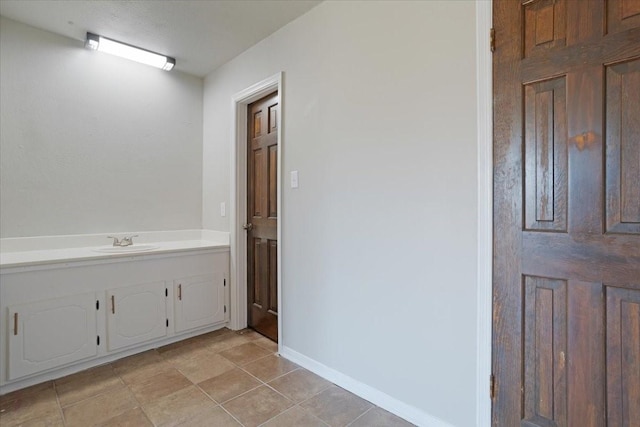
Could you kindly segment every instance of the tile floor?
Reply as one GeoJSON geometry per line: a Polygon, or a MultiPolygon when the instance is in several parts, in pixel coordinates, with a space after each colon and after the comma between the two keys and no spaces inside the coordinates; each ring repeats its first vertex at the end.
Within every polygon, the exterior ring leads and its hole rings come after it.
{"type": "Polygon", "coordinates": [[[412,425],[275,354],[278,345],[251,330],[237,332],[223,329],[217,331],[120,360],[66,377],[5,395],[0,397],[0,426],[5,427],[20,426],[39,427],[132,426],[219,426],[312,427],[341,426],[364,427],[403,427],[412,425]]]}

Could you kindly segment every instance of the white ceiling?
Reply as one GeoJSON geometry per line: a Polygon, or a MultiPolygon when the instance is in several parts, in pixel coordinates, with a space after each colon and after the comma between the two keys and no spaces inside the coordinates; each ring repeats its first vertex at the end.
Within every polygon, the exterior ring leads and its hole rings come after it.
{"type": "Polygon", "coordinates": [[[0,0],[0,15],[39,28],[79,40],[84,40],[88,31],[176,58],[176,69],[202,77],[239,54],[320,3],[316,0],[131,0],[124,1],[83,0],[0,0]]]}

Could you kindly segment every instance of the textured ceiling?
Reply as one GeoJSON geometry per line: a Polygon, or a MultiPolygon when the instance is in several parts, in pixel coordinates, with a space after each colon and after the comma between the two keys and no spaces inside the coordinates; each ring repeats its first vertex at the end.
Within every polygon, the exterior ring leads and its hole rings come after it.
{"type": "Polygon", "coordinates": [[[294,0],[140,0],[130,1],[52,0],[0,0],[0,15],[39,28],[83,41],[88,31],[174,57],[177,62],[176,69],[194,75],[202,77],[320,3],[320,1],[294,0]]]}

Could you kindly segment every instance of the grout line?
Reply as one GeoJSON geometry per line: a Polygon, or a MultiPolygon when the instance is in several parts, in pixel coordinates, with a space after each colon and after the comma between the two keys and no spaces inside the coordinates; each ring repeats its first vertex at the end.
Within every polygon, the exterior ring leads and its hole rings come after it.
{"type": "Polygon", "coordinates": [[[345,427],[349,427],[359,419],[372,410],[377,407],[374,405],[371,406],[371,407],[366,410],[361,414],[355,418],[355,419],[348,423],[345,427]]]}
{"type": "Polygon", "coordinates": [[[224,401],[221,403],[220,404],[221,406],[235,399],[245,395],[265,385],[266,384],[262,383],[257,386],[250,389],[224,401]]]}
{"type": "MultiPolygon", "coordinates": [[[[196,387],[203,393],[220,408],[230,416],[237,422],[242,426],[244,427],[244,424],[225,408],[221,403],[214,399],[202,389],[199,385],[194,383],[193,385],[196,387]]],[[[228,399],[231,400],[233,399],[228,399]]]]}
{"type": "Polygon", "coordinates": [[[58,408],[63,424],[63,426],[66,426],[67,424],[63,409],[62,408],[57,390],[57,385],[55,381],[52,381],[52,385],[56,399],[56,401],[58,408]]]}
{"type": "MultiPolygon", "coordinates": [[[[127,385],[122,379],[115,371],[112,366],[111,366],[114,376],[117,377],[121,384],[110,387],[99,392],[98,393],[67,404],[63,407],[61,403],[60,404],[61,409],[77,405],[91,399],[101,396],[105,394],[113,391],[120,388],[127,387],[127,385]]],[[[54,379],[54,385],[56,393],[56,397],[59,401],[59,396],[57,390],[57,385],[54,379]]],[[[75,375],[86,372],[95,368],[91,368],[84,371],[81,371],[75,374],[70,375],[75,375]]],[[[108,364],[104,364],[99,366],[102,367],[108,364]]],[[[108,365],[111,365],[109,362],[108,365]]]]}

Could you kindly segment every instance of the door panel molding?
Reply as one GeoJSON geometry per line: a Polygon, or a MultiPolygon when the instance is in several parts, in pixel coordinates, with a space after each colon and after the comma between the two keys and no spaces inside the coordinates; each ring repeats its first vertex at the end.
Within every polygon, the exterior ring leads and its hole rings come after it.
{"type": "Polygon", "coordinates": [[[277,249],[277,262],[278,314],[278,342],[279,350],[282,345],[282,337],[283,333],[282,322],[283,315],[281,303],[282,299],[282,219],[283,215],[281,190],[282,186],[282,154],[283,140],[282,136],[283,96],[283,72],[278,73],[239,92],[232,97],[232,123],[230,155],[230,191],[231,195],[230,212],[230,285],[231,292],[230,315],[230,328],[236,330],[245,328],[247,324],[247,308],[246,239],[242,225],[246,223],[247,151],[247,109],[248,105],[277,90],[280,114],[274,115],[277,122],[277,135],[279,148],[277,152],[277,178],[276,199],[278,216],[277,221],[277,239],[279,243],[277,249]]]}

